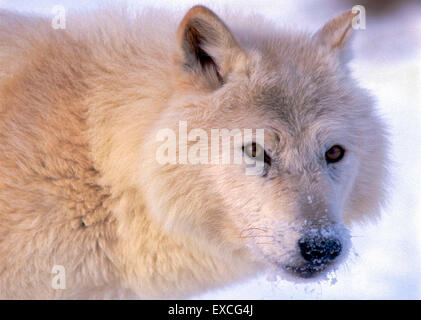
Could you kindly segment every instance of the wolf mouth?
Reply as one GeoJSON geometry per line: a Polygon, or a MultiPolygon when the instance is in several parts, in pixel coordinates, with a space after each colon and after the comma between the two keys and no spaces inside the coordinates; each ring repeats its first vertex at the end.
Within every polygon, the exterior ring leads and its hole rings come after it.
{"type": "Polygon", "coordinates": [[[310,263],[306,263],[299,266],[292,266],[288,265],[284,267],[284,270],[297,276],[303,278],[307,279],[312,278],[318,275],[327,269],[327,267],[331,264],[327,263],[316,264],[310,263]]]}

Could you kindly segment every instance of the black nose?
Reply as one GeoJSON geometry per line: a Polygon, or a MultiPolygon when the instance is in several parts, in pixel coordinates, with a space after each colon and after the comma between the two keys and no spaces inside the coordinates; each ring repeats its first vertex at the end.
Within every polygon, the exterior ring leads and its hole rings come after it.
{"type": "Polygon", "coordinates": [[[319,237],[307,237],[301,238],[298,242],[300,249],[302,257],[307,261],[314,265],[321,265],[330,261],[336,258],[340,253],[342,248],[341,243],[338,239],[334,238],[328,238],[317,236],[319,237]]]}

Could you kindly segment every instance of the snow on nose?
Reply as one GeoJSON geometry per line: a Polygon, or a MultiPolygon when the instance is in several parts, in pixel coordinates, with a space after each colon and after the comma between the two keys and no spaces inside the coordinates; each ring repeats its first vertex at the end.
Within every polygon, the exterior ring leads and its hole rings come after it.
{"type": "Polygon", "coordinates": [[[298,244],[302,257],[313,265],[316,266],[324,264],[330,261],[335,259],[340,253],[342,249],[341,242],[337,238],[331,237],[328,238],[320,236],[314,237],[304,237],[298,240],[298,244]]]}

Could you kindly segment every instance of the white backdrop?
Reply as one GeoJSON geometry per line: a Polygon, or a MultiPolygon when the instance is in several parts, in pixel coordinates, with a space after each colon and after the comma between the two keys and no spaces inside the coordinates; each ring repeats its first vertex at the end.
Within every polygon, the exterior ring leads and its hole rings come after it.
{"type": "MultiPolygon", "coordinates": [[[[421,299],[421,92],[421,3],[401,1],[401,5],[383,13],[367,10],[367,25],[365,30],[359,30],[354,43],[355,57],[351,64],[354,76],[377,97],[378,105],[391,128],[393,146],[392,151],[393,165],[389,206],[384,211],[382,219],[375,225],[355,226],[352,231],[354,248],[349,260],[333,274],[329,274],[327,280],[309,284],[296,284],[281,280],[268,281],[264,275],[241,284],[210,292],[195,298],[218,299],[421,299]]],[[[352,7],[352,1],[312,0],[245,0],[219,1],[199,1],[218,12],[224,8],[259,13],[281,25],[314,31],[333,16],[352,7]]],[[[52,6],[61,5],[70,10],[91,10],[104,4],[98,0],[4,0],[0,1],[0,8],[52,15],[52,6]]],[[[139,7],[151,6],[187,9],[198,2],[187,0],[180,1],[158,0],[133,0],[126,3],[139,7]]]]}

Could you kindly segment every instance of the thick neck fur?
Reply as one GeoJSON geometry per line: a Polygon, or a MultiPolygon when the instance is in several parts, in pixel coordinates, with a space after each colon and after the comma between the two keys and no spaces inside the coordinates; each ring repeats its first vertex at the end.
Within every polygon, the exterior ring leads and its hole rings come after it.
{"type": "Polygon", "coordinates": [[[225,257],[201,252],[187,236],[168,234],[156,223],[149,218],[148,209],[137,186],[142,184],[133,173],[138,172],[144,159],[142,153],[143,140],[173,94],[174,48],[173,35],[165,27],[158,37],[148,29],[156,25],[143,21],[148,15],[135,19],[104,12],[89,25],[90,18],[68,19],[67,30],[53,30],[49,20],[27,18],[6,14],[1,17],[0,41],[7,43],[9,48],[0,59],[1,69],[5,71],[0,78],[2,101],[0,149],[3,155],[0,170],[0,199],[2,206],[0,217],[0,254],[2,261],[0,272],[0,296],[4,298],[26,298],[173,297],[181,294],[185,295],[218,285],[238,274],[234,263],[223,262],[225,257]],[[63,265],[66,271],[66,290],[56,290],[51,287],[53,265],[63,265]],[[32,277],[30,282],[23,281],[22,274],[32,277]],[[9,63],[18,59],[25,62],[18,64],[9,63]]]}

